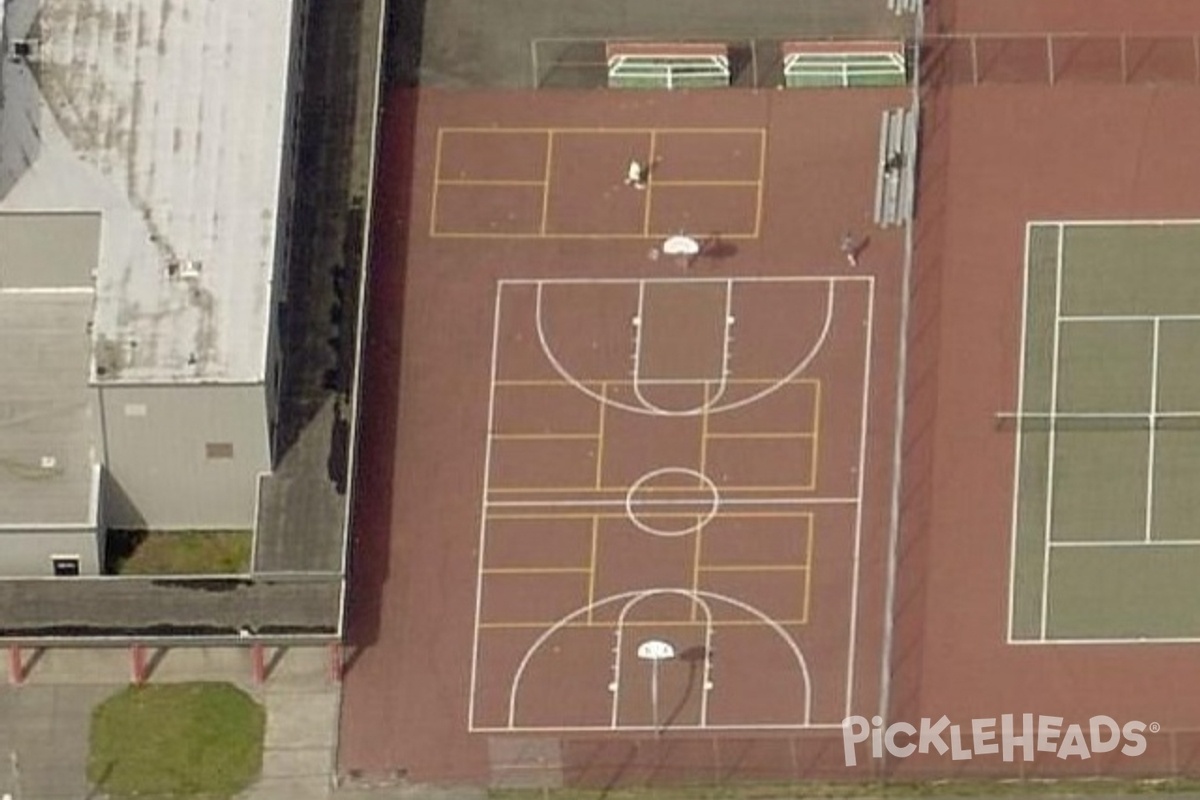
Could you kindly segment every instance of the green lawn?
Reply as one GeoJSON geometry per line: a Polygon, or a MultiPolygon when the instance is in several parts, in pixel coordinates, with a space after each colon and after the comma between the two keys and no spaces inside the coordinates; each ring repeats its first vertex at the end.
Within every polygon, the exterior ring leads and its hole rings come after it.
{"type": "Polygon", "coordinates": [[[207,800],[226,800],[248,787],[261,771],[266,711],[242,691],[227,683],[186,683],[127,688],[101,704],[93,713],[87,778],[100,794],[118,798],[203,798],[207,800]]]}
{"type": "Polygon", "coordinates": [[[157,532],[112,530],[108,532],[106,570],[109,574],[175,575],[244,574],[249,571],[252,540],[252,533],[248,531],[201,531],[157,532]]]}

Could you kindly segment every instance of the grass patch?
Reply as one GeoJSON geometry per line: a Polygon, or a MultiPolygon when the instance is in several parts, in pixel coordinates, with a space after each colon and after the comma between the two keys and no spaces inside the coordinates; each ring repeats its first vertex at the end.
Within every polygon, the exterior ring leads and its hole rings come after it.
{"type": "Polygon", "coordinates": [[[1098,778],[1063,780],[951,780],[920,782],[831,782],[809,781],[786,784],[735,784],[719,786],[637,787],[614,789],[498,789],[488,792],[488,800],[815,800],[819,798],[891,798],[1025,796],[1054,798],[1189,793],[1200,791],[1200,781],[1176,779],[1136,780],[1098,778]]]}
{"type": "Polygon", "coordinates": [[[97,707],[92,716],[88,770],[88,781],[102,793],[115,798],[204,798],[208,800],[226,800],[248,787],[261,771],[266,711],[238,688],[225,683],[187,683],[133,687],[123,690],[97,707]]]}
{"type": "Polygon", "coordinates": [[[108,532],[106,547],[106,573],[111,574],[144,575],[180,575],[243,574],[249,571],[252,540],[252,531],[200,531],[156,532],[112,530],[108,532]]]}

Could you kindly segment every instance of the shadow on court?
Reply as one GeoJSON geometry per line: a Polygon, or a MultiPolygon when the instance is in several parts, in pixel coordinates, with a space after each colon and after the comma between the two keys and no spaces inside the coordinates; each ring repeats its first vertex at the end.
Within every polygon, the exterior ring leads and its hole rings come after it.
{"type": "MultiPolygon", "coordinates": [[[[400,388],[401,345],[408,243],[407,225],[376,224],[373,234],[368,300],[356,486],[353,514],[349,595],[346,626],[350,654],[345,670],[351,671],[361,651],[377,642],[392,545],[393,487],[397,417],[400,388]]],[[[375,210],[378,221],[408,218],[412,201],[412,172],[418,99],[416,90],[397,89],[386,97],[382,121],[376,184],[375,210]]]]}

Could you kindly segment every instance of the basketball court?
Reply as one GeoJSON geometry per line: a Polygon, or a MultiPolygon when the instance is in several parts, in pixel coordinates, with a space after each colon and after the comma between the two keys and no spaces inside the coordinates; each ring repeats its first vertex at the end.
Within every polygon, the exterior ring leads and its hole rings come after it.
{"type": "MultiPolygon", "coordinates": [[[[380,274],[393,281],[373,299],[377,353],[400,341],[397,299],[403,297],[403,364],[373,397],[396,421],[395,439],[372,438],[385,488],[360,514],[360,541],[371,543],[383,606],[375,619],[359,610],[364,639],[377,638],[349,672],[342,766],[372,773],[402,765],[411,780],[556,784],[609,773],[590,744],[602,740],[619,748],[660,736],[708,770],[736,752],[764,776],[842,772],[839,725],[848,713],[874,715],[880,709],[895,429],[903,235],[875,228],[860,263],[852,266],[839,245],[848,225],[867,233],[877,177],[881,112],[905,100],[904,88],[854,91],[850,99],[809,91],[708,95],[697,92],[541,92],[520,98],[471,92],[421,94],[416,127],[399,130],[414,146],[412,176],[383,177],[389,187],[411,188],[411,205],[381,252],[380,274]],[[676,237],[706,245],[689,259],[672,255],[676,237]],[[650,167],[642,188],[625,182],[633,160],[650,167]]],[[[644,769],[648,750],[624,771],[644,769]]]]}
{"type": "Polygon", "coordinates": [[[643,730],[654,726],[656,694],[659,725],[676,729],[833,728],[855,707],[852,689],[874,282],[866,276],[786,279],[502,281],[498,287],[481,545],[471,721],[473,730],[643,730]],[[637,657],[640,645],[665,641],[678,656],[657,666],[637,657]],[[786,331],[776,327],[782,314],[794,322],[786,331]],[[653,669],[661,689],[649,691],[653,669]]]}

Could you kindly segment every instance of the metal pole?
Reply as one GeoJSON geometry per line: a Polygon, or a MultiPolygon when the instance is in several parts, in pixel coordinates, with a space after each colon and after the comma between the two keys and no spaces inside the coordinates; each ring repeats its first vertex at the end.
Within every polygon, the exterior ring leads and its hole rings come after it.
{"type": "Polygon", "coordinates": [[[652,659],[651,691],[652,709],[652,720],[655,736],[659,736],[658,675],[659,659],[652,659]]]}

